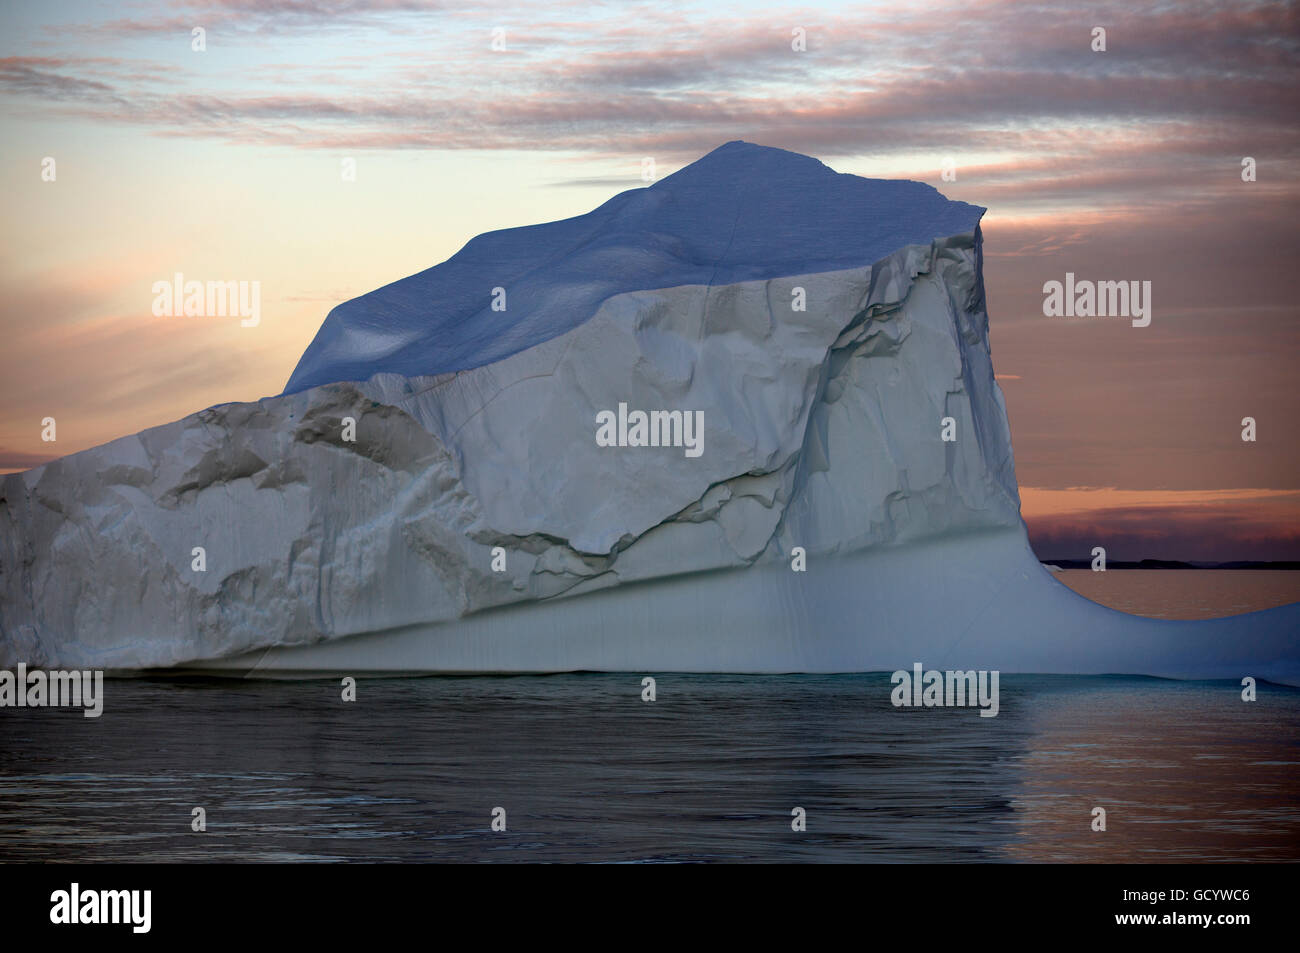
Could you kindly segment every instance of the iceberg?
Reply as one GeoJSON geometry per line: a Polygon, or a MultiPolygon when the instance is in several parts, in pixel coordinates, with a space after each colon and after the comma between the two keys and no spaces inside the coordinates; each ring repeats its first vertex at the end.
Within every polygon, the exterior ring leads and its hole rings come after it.
{"type": "Polygon", "coordinates": [[[478,236],[449,260],[331,310],[279,396],[220,405],[0,481],[0,665],[284,676],[354,673],[621,671],[765,673],[891,671],[912,665],[1040,673],[1126,673],[1185,678],[1259,678],[1300,685],[1300,604],[1223,619],[1178,623],[1134,617],[1093,604],[1057,582],[1032,554],[1021,517],[1007,414],[993,371],[982,272],[981,208],[947,199],[928,185],[839,174],[806,155],[732,141],[657,183],[620,194],[585,216],[478,236]]]}

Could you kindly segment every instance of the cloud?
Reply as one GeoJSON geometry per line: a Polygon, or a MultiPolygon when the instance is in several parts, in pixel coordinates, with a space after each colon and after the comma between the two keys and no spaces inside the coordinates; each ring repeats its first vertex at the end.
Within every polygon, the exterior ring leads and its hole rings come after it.
{"type": "Polygon", "coordinates": [[[1206,505],[1173,510],[1136,508],[1107,510],[1073,517],[1026,518],[1031,545],[1040,559],[1090,559],[1094,546],[1104,546],[1109,560],[1167,559],[1220,562],[1238,560],[1300,560],[1300,526],[1295,517],[1295,506],[1282,511],[1260,506],[1206,505]]]}
{"type": "Polygon", "coordinates": [[[590,187],[611,188],[621,190],[642,187],[647,184],[636,177],[600,177],[573,179],[547,183],[551,187],[590,187]]]}
{"type": "Polygon", "coordinates": [[[128,75],[156,75],[159,66],[141,61],[116,87],[86,76],[88,61],[47,56],[0,72],[0,86],[9,96],[42,98],[69,106],[69,114],[101,122],[136,124],[166,135],[315,149],[536,149],[645,154],[685,161],[738,137],[825,156],[876,155],[922,150],[1019,149],[1023,160],[1001,170],[981,168],[992,198],[1080,196],[1110,189],[1177,191],[1178,170],[1195,157],[1220,161],[1224,152],[1295,157],[1300,90],[1294,82],[1300,35],[1295,6],[1189,3],[1137,13],[1120,3],[1099,3],[1085,15],[1049,15],[1032,4],[993,2],[969,8],[882,6],[858,14],[772,13],[737,22],[700,10],[670,13],[645,4],[611,4],[607,16],[575,20],[575,9],[524,4],[483,14],[433,3],[347,0],[226,0],[193,4],[173,21],[150,17],[88,26],[106,33],[173,32],[201,21],[245,31],[302,29],[309,36],[330,25],[363,20],[376,47],[373,57],[334,56],[341,81],[329,83],[331,61],[315,48],[266,48],[265,65],[256,57],[220,95],[185,83],[166,93],[128,75]],[[1093,22],[1111,22],[1109,50],[1094,54],[1087,45],[1093,22]],[[512,56],[489,50],[488,29],[503,24],[512,56]],[[792,25],[808,29],[809,49],[799,54],[789,48],[792,25]],[[960,14],[961,30],[937,30],[938,19],[960,14]],[[432,13],[444,18],[432,31],[417,18],[432,13]]]}
{"type": "Polygon", "coordinates": [[[1106,548],[1108,559],[1122,560],[1145,558],[1220,561],[1243,559],[1270,560],[1300,560],[1300,490],[1240,489],[1181,491],[1153,490],[1124,490],[1111,487],[1074,487],[1067,489],[1021,488],[1022,511],[1035,552],[1043,559],[1086,559],[1096,545],[1106,548]]]}
{"type": "Polygon", "coordinates": [[[59,454],[47,454],[27,452],[0,447],[0,471],[26,470],[43,464],[58,458],[59,454]]]}
{"type": "Polygon", "coordinates": [[[112,93],[112,87],[102,82],[63,75],[53,71],[72,65],[73,61],[59,58],[39,57],[0,57],[0,89],[12,94],[59,101],[72,100],[98,102],[112,93]]]}
{"type": "Polygon", "coordinates": [[[200,0],[196,2],[175,4],[168,9],[185,11],[173,16],[143,16],[120,18],[89,26],[90,31],[103,37],[126,37],[181,33],[187,35],[193,27],[257,34],[280,34],[300,31],[347,30],[369,22],[382,24],[384,20],[395,16],[437,13],[448,9],[462,11],[482,6],[469,0],[449,4],[438,0],[200,0]]]}

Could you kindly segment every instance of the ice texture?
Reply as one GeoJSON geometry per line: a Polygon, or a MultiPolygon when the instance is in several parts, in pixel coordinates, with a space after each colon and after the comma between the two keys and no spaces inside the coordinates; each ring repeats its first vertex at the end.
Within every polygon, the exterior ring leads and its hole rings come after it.
{"type": "Polygon", "coordinates": [[[984,209],[948,200],[928,185],[910,181],[873,180],[835,172],[810,156],[734,141],[648,187],[623,192],[590,213],[566,220],[481,234],[445,262],[333,308],[288,381],[286,394],[327,383],[367,380],[377,372],[423,377],[480,367],[552,339],[585,323],[608,298],[621,293],[699,285],[721,287],[749,281],[853,269],[874,263],[902,247],[973,230],[984,209]],[[491,310],[493,288],[507,290],[507,310],[491,310]]]}
{"type": "Polygon", "coordinates": [[[1267,679],[1300,684],[1300,605],[1221,620],[1177,623],[1135,618],[1091,604],[1055,581],[1032,556],[1021,520],[1007,417],[990,359],[977,207],[948,201],[928,186],[839,175],[805,156],[733,142],[653,186],[625,193],[579,219],[480,236],[448,262],[333,309],[280,396],[228,404],[5,478],[0,486],[0,664],[272,674],[603,670],[779,672],[897,670],[920,660],[928,667],[1267,679]],[[595,415],[619,407],[704,412],[703,454],[692,458],[679,447],[598,447],[595,415]],[[205,547],[207,572],[191,570],[193,547],[205,547]],[[506,311],[490,310],[493,287],[506,288],[506,311]],[[954,418],[956,441],[940,439],[944,417],[954,418]],[[346,417],[356,420],[356,441],[343,439],[346,417]],[[797,547],[808,570],[791,569],[797,547]]]}

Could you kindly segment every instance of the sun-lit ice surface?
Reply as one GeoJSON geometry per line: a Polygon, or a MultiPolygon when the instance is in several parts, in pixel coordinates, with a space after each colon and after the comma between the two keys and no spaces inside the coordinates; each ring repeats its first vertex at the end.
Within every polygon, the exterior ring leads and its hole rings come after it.
{"type": "Polygon", "coordinates": [[[1007,418],[990,359],[977,207],[949,201],[927,185],[840,175],[807,156],[735,142],[649,187],[623,193],[583,217],[478,236],[447,262],[334,308],[279,397],[224,405],[4,479],[0,487],[0,663],[132,669],[175,666],[252,673],[590,670],[775,672],[892,670],[911,666],[1033,672],[1265,678],[1300,683],[1300,605],[1202,623],[1143,620],[1091,604],[1055,581],[1031,554],[1020,515],[1007,418]],[[702,448],[598,446],[597,413],[628,408],[703,413],[702,448]],[[193,571],[193,547],[205,548],[206,572],[193,571]],[[946,417],[957,439],[940,439],[946,417]]]}

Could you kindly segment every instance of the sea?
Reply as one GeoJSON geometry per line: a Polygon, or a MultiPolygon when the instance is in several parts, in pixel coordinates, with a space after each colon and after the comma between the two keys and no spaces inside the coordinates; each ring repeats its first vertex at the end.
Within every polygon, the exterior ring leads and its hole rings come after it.
{"type": "MultiPolygon", "coordinates": [[[[1300,690],[1261,681],[1248,701],[1238,681],[1179,681],[1129,676],[1002,675],[998,716],[981,718],[978,708],[894,708],[889,673],[824,676],[720,676],[632,673],[359,679],[351,702],[339,680],[267,681],[164,678],[110,679],[100,719],[73,709],[0,710],[0,861],[591,862],[1001,862],[1162,863],[1293,861],[1300,859],[1300,690]]],[[[1172,619],[1228,614],[1299,600],[1300,573],[1209,570],[1082,570],[1057,574],[1063,583],[1118,608],[1172,619]]]]}

